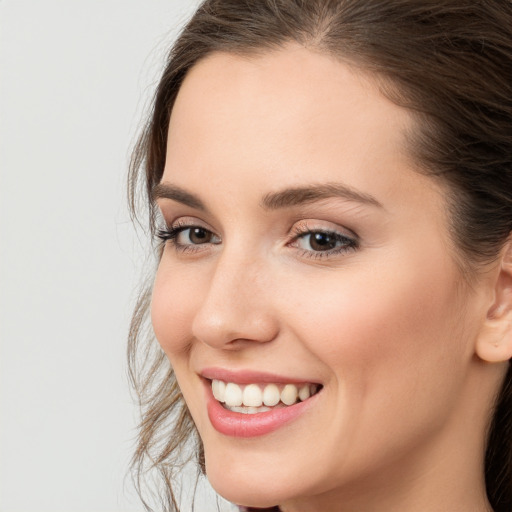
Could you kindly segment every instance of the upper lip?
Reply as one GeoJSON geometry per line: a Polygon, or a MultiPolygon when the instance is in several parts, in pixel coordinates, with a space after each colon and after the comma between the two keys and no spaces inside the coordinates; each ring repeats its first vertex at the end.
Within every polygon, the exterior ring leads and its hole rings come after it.
{"type": "Polygon", "coordinates": [[[320,384],[319,380],[313,379],[306,379],[302,377],[298,378],[294,377],[248,369],[237,370],[215,367],[208,367],[202,369],[199,373],[203,378],[211,380],[220,380],[226,382],[230,382],[238,384],[265,383],[288,383],[303,384],[307,383],[320,384]]]}

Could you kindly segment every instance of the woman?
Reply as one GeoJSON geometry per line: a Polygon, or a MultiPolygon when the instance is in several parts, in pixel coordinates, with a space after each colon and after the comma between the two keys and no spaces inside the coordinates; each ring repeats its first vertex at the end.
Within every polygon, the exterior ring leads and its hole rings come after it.
{"type": "Polygon", "coordinates": [[[207,0],[198,10],[173,47],[155,97],[153,114],[135,152],[131,177],[133,202],[138,182],[145,188],[152,230],[161,240],[155,284],[142,296],[132,323],[130,358],[143,409],[139,448],[133,462],[140,475],[151,459],[165,481],[169,509],[175,506],[172,481],[188,439],[197,439],[197,459],[217,493],[243,507],[277,507],[283,511],[512,511],[511,418],[512,284],[512,4],[506,0],[426,2],[421,0],[207,0]],[[149,358],[154,342],[138,343],[149,309],[159,349],[149,358]],[[138,351],[145,357],[142,367],[136,365],[138,351]]]}

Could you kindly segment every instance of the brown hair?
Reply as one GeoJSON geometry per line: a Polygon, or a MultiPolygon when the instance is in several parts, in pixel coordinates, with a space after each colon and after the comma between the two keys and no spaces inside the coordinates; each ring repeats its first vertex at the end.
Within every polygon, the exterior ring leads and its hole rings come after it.
{"type": "MultiPolygon", "coordinates": [[[[153,187],[160,181],[165,164],[167,131],[173,104],[186,74],[198,61],[213,52],[229,52],[247,56],[279,48],[292,41],[347,61],[377,78],[384,93],[394,102],[411,110],[419,120],[417,132],[410,135],[410,148],[420,171],[448,183],[452,235],[458,249],[458,259],[467,277],[471,280],[483,263],[495,259],[512,229],[512,1],[503,0],[206,0],[198,9],[172,48],[154,99],[152,113],[134,151],[130,171],[130,205],[136,211],[139,186],[145,191],[144,204],[149,205],[150,231],[155,232],[155,212],[151,197],[153,187]]],[[[178,387],[171,367],[154,340],[148,321],[150,291],[149,286],[141,295],[132,320],[128,347],[131,379],[139,397],[142,410],[138,447],[132,463],[138,483],[147,467],[155,468],[163,479],[166,510],[177,508],[172,486],[173,470],[183,458],[183,448],[191,438],[195,443],[199,466],[203,467],[202,446],[178,387]]],[[[512,375],[510,367],[497,400],[489,431],[485,467],[488,499],[496,512],[512,512],[512,375]]]]}

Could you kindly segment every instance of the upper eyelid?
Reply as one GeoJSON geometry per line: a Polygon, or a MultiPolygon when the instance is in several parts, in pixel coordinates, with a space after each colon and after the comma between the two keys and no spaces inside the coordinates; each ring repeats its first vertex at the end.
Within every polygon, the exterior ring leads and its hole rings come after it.
{"type": "MultiPolygon", "coordinates": [[[[184,218],[188,219],[190,218],[200,223],[212,231],[215,231],[210,222],[206,221],[201,218],[205,212],[210,218],[210,214],[208,211],[200,212],[191,212],[188,215],[184,212],[177,216],[175,215],[177,212],[174,207],[171,208],[168,201],[163,201],[159,198],[155,200],[159,215],[166,221],[166,226],[173,226],[176,221],[168,222],[167,219],[175,218],[176,219],[184,218]],[[201,217],[196,217],[197,213],[200,213],[201,217]]],[[[293,226],[297,222],[327,223],[333,226],[333,228],[325,228],[324,225],[314,229],[323,230],[333,229],[331,231],[337,231],[341,230],[342,234],[347,230],[349,235],[358,236],[353,230],[325,218],[315,218],[314,211],[310,211],[311,204],[309,202],[306,206],[306,211],[301,213],[313,213],[312,217],[308,219],[307,217],[302,219],[299,218],[293,222],[293,226]]],[[[218,219],[211,217],[214,222],[218,219]]],[[[189,207],[186,205],[188,209],[194,207],[189,207]]]]}
{"type": "MultiPolygon", "coordinates": [[[[356,241],[360,238],[353,230],[330,221],[319,219],[303,219],[293,222],[288,231],[289,235],[292,235],[294,240],[301,235],[317,232],[330,233],[336,234],[356,241]]],[[[199,227],[208,231],[222,238],[220,231],[212,227],[208,222],[193,216],[181,216],[169,222],[162,213],[161,216],[166,228],[170,230],[180,229],[184,230],[188,228],[199,227]]]]}
{"type": "Polygon", "coordinates": [[[340,235],[351,239],[358,240],[359,236],[352,230],[348,228],[329,222],[330,226],[320,226],[317,224],[326,221],[312,221],[304,220],[298,222],[293,225],[291,229],[297,234],[305,234],[315,232],[332,233],[340,235]]]}
{"type": "Polygon", "coordinates": [[[200,227],[213,233],[217,233],[210,225],[210,224],[197,218],[190,216],[183,216],[179,217],[172,221],[167,221],[163,215],[164,222],[167,228],[170,229],[183,228],[183,229],[196,227],[200,227]]]}

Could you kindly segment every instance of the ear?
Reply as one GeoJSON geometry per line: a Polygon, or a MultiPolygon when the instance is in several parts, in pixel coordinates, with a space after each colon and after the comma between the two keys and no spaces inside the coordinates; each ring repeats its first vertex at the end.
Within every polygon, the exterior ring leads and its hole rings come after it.
{"type": "Polygon", "coordinates": [[[482,329],[477,340],[476,347],[476,353],[478,357],[484,361],[492,363],[503,362],[512,358],[512,240],[510,236],[500,255],[493,281],[494,285],[494,301],[489,309],[482,329]]]}

